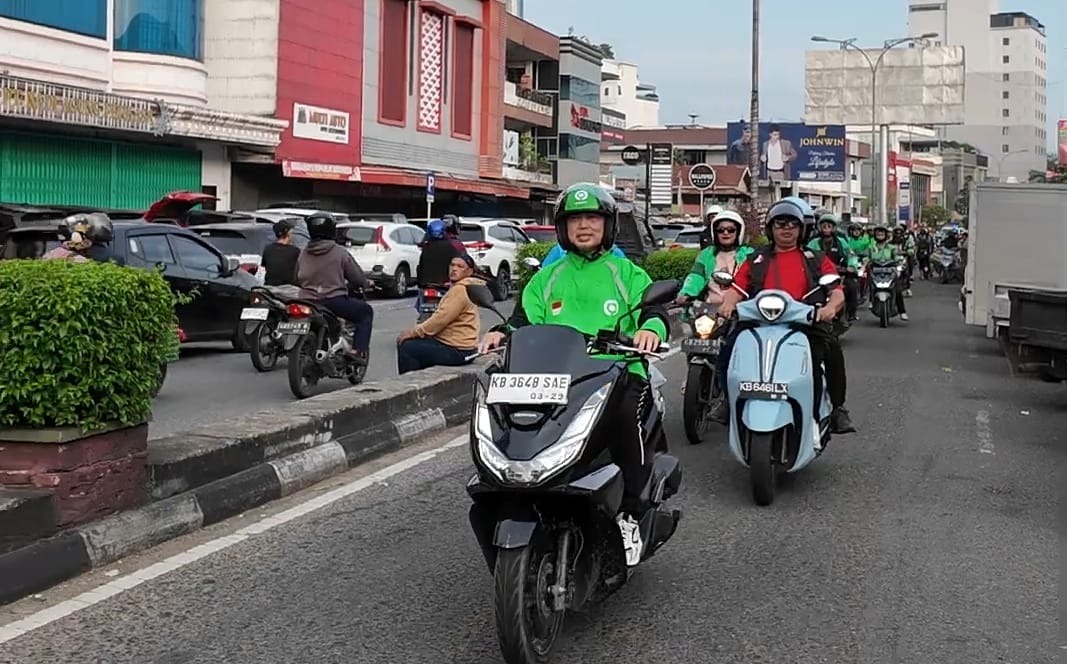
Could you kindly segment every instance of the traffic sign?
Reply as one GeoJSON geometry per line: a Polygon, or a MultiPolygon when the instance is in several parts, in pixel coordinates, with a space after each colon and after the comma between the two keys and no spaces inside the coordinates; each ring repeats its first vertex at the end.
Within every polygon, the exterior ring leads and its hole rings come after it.
{"type": "Polygon", "coordinates": [[[635,146],[631,145],[624,147],[621,153],[621,157],[623,162],[628,165],[637,165],[642,159],[642,151],[635,146]]]}
{"type": "Polygon", "coordinates": [[[434,173],[428,173],[426,177],[426,186],[425,195],[427,203],[433,203],[435,198],[435,190],[436,182],[434,173]]]}
{"type": "Polygon", "coordinates": [[[689,172],[689,181],[692,186],[697,189],[703,191],[713,188],[716,181],[716,172],[713,167],[705,163],[693,165],[689,172]]]}

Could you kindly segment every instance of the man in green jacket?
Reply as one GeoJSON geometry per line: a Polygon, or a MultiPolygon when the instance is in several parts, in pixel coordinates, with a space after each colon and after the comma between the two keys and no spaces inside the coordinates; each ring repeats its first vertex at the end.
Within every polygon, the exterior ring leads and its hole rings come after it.
{"type": "MultiPolygon", "coordinates": [[[[509,330],[529,324],[551,324],[571,327],[593,337],[601,330],[612,329],[619,323],[621,334],[633,338],[633,346],[647,352],[655,352],[668,337],[668,318],[663,307],[644,308],[632,314],[626,313],[639,302],[652,281],[647,273],[631,261],[611,255],[618,228],[616,203],[610,194],[596,184],[581,183],[570,186],[558,199],[554,217],[557,239],[566,253],[564,257],[535,274],[523,290],[521,313],[517,310],[505,325],[487,333],[480,346],[483,351],[500,345],[509,330]]],[[[643,423],[654,406],[645,362],[631,363],[625,390],[611,414],[618,427],[609,444],[612,458],[623,474],[624,492],[618,523],[626,550],[628,564],[637,564],[644,549],[638,522],[649,506],[640,496],[650,476],[651,460],[645,458],[643,423]]]]}
{"type": "Polygon", "coordinates": [[[745,230],[743,220],[739,214],[732,210],[724,210],[716,216],[711,227],[711,244],[700,251],[676,301],[680,305],[684,305],[692,299],[701,296],[707,289],[707,301],[716,307],[721,301],[721,289],[710,279],[715,272],[724,271],[734,274],[736,270],[754,250],[750,247],[742,245],[745,230]]]}
{"type": "Polygon", "coordinates": [[[848,227],[849,245],[852,252],[857,258],[861,262],[865,261],[868,257],[873,240],[869,236],[864,234],[864,230],[862,226],[856,223],[851,223],[848,227]]]}
{"type": "Polygon", "coordinates": [[[818,220],[818,235],[808,243],[807,248],[811,250],[821,252],[831,259],[838,271],[843,275],[846,304],[846,314],[849,322],[856,320],[859,300],[859,291],[858,280],[859,262],[852,250],[850,243],[838,230],[840,222],[839,218],[831,213],[823,212],[818,220]]]}

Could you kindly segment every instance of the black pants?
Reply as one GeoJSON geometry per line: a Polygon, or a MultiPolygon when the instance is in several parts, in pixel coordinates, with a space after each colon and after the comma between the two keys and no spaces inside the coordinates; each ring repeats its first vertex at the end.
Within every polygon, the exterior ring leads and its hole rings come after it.
{"type": "Polygon", "coordinates": [[[648,506],[641,499],[641,494],[649,479],[652,462],[651,454],[645,454],[649,443],[646,439],[648,433],[644,429],[644,423],[653,405],[650,382],[629,373],[624,388],[612,410],[611,416],[615,424],[615,430],[608,443],[612,461],[620,468],[624,483],[624,492],[621,510],[638,519],[648,506]]]}
{"type": "Polygon", "coordinates": [[[468,363],[467,357],[473,353],[474,349],[458,349],[447,345],[433,338],[417,338],[406,340],[397,347],[397,366],[399,375],[436,366],[460,366],[468,363]]]}
{"type": "Polygon", "coordinates": [[[847,388],[847,381],[844,354],[839,340],[821,327],[816,327],[803,330],[811,345],[815,384],[815,401],[816,407],[821,399],[822,379],[825,374],[828,396],[833,408],[837,408],[845,404],[847,388]]]}
{"type": "Polygon", "coordinates": [[[917,257],[920,273],[925,278],[929,277],[931,267],[929,254],[924,255],[920,253],[917,257]]]}
{"type": "Polygon", "coordinates": [[[846,315],[850,318],[855,317],[858,309],[860,290],[858,275],[848,274],[844,278],[844,288],[846,315]]]}
{"type": "Polygon", "coordinates": [[[353,334],[353,345],[356,350],[368,354],[372,330],[374,313],[373,309],[367,302],[358,298],[341,296],[322,300],[320,304],[337,316],[352,323],[355,327],[353,334]]]}

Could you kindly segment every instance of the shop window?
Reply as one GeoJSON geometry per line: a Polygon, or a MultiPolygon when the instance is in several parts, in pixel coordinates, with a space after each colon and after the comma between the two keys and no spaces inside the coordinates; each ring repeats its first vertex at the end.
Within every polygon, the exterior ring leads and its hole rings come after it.
{"type": "Polygon", "coordinates": [[[452,135],[470,139],[473,133],[474,61],[475,37],[475,27],[469,24],[456,22],[454,32],[455,37],[453,46],[454,72],[452,110],[452,135]]]}
{"type": "Polygon", "coordinates": [[[382,0],[379,48],[379,121],[400,126],[405,126],[408,96],[407,91],[409,18],[408,13],[408,4],[406,0],[382,0]]]}
{"type": "Polygon", "coordinates": [[[0,16],[70,32],[103,39],[107,37],[107,0],[52,0],[45,2],[38,0],[0,0],[0,16]]]}
{"type": "Polygon", "coordinates": [[[121,51],[149,53],[199,60],[203,60],[203,0],[115,0],[114,9],[115,49],[121,51]]]}

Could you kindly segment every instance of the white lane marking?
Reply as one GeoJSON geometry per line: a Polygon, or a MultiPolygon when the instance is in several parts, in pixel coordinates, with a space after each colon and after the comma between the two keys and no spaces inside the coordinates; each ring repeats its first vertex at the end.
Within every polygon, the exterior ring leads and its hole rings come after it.
{"type": "MultiPolygon", "coordinates": [[[[108,582],[55,605],[0,627],[0,645],[8,642],[138,586],[145,582],[182,568],[201,559],[315,511],[413,468],[452,449],[468,444],[468,434],[463,434],[439,447],[420,453],[273,515],[264,518],[231,534],[206,542],[146,567],[108,582]]],[[[664,353],[660,359],[665,359],[679,353],[681,348],[675,347],[664,353]]]]}
{"type": "Polygon", "coordinates": [[[457,447],[468,444],[468,434],[463,434],[439,447],[417,454],[274,515],[265,518],[232,534],[206,542],[132,573],[122,576],[65,601],[0,627],[0,645],[17,638],[153,579],[174,571],[203,558],[315,511],[353,494],[357,493],[417,466],[457,447]]]}
{"type": "Polygon", "coordinates": [[[990,424],[990,415],[988,411],[984,410],[979,410],[975,415],[977,437],[979,445],[979,451],[984,454],[995,455],[995,449],[990,424]]]}

